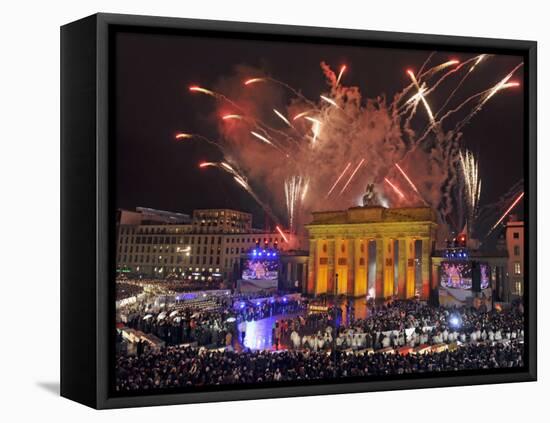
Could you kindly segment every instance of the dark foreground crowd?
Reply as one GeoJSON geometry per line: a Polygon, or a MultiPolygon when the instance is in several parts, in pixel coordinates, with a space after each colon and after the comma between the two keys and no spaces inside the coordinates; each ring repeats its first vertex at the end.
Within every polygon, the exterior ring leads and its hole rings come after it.
{"type": "Polygon", "coordinates": [[[219,351],[185,347],[167,347],[156,351],[150,351],[139,356],[117,356],[116,388],[118,392],[167,388],[198,387],[208,385],[226,385],[246,383],[254,383],[259,384],[267,382],[316,380],[336,378],[382,376],[418,373],[485,369],[497,369],[523,366],[523,343],[512,342],[505,344],[469,344],[455,350],[436,353],[399,355],[378,353],[371,354],[338,352],[334,355],[309,350],[272,352],[266,351],[246,352],[219,351]]]}

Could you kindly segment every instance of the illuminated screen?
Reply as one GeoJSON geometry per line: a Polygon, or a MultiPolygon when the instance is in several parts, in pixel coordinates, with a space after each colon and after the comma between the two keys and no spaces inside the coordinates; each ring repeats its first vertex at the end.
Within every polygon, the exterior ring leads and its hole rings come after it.
{"type": "Polygon", "coordinates": [[[472,289],[472,268],[470,262],[441,262],[441,276],[440,283],[442,287],[465,289],[472,289]]]}
{"type": "Polygon", "coordinates": [[[242,280],[278,280],[278,260],[254,259],[244,260],[243,267],[242,280]]]}
{"type": "Polygon", "coordinates": [[[481,289],[487,289],[489,286],[489,276],[490,272],[488,264],[484,263],[480,263],[479,268],[480,266],[480,281],[481,289]]]}
{"type": "MultiPolygon", "coordinates": [[[[472,289],[472,266],[470,262],[443,262],[441,265],[441,277],[440,282],[442,287],[465,289],[472,289]]],[[[480,288],[485,289],[489,288],[490,282],[490,269],[488,263],[479,263],[480,281],[480,288]]]]}

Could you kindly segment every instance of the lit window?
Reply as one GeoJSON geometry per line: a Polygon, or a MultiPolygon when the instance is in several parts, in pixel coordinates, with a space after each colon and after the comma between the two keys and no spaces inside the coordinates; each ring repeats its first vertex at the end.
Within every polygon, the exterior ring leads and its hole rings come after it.
{"type": "Polygon", "coordinates": [[[521,274],[521,264],[519,262],[515,262],[514,265],[514,273],[517,275],[521,274]]]}

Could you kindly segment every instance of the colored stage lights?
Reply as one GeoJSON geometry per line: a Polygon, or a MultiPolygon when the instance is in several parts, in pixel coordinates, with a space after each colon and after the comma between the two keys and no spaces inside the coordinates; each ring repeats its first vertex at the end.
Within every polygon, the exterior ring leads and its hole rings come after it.
{"type": "Polygon", "coordinates": [[[256,248],[251,251],[250,255],[254,258],[262,257],[275,258],[277,257],[277,252],[273,250],[261,249],[256,248]]]}

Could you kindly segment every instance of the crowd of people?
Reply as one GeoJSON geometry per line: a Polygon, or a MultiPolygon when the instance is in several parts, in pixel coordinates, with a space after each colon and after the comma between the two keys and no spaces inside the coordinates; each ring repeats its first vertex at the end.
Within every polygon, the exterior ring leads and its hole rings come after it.
{"type": "Polygon", "coordinates": [[[273,316],[299,313],[305,311],[307,307],[307,302],[291,297],[282,297],[278,299],[273,298],[265,299],[233,299],[233,308],[237,309],[239,320],[249,322],[259,320],[273,316]]]}
{"type": "Polygon", "coordinates": [[[321,379],[336,377],[374,376],[411,373],[522,366],[524,326],[522,303],[516,303],[504,310],[477,310],[470,307],[454,308],[439,307],[412,300],[397,300],[378,305],[370,304],[365,317],[356,318],[349,302],[342,306],[331,304],[324,312],[308,313],[308,303],[297,296],[266,297],[259,294],[226,294],[218,296],[200,296],[194,301],[177,301],[167,304],[152,304],[149,297],[124,307],[124,326],[155,336],[164,342],[155,348],[142,341],[132,352],[122,347],[125,342],[120,334],[117,349],[116,389],[120,391],[191,386],[321,379]],[[273,316],[273,348],[260,351],[252,351],[244,346],[247,323],[273,316]],[[445,352],[435,348],[424,354],[411,353],[416,346],[422,348],[446,343],[445,352]],[[388,350],[396,350],[401,347],[409,348],[408,352],[388,355],[388,350]]]}
{"type": "Polygon", "coordinates": [[[268,317],[296,313],[303,311],[306,303],[293,297],[268,298],[251,295],[229,295],[210,298],[206,297],[203,301],[193,302],[178,301],[171,304],[156,308],[144,301],[133,304],[125,308],[124,325],[129,328],[141,331],[147,334],[152,334],[169,345],[176,345],[188,343],[215,348],[233,345],[234,338],[238,333],[237,325],[241,322],[248,322],[262,319],[268,317]]]}
{"type": "Polygon", "coordinates": [[[115,388],[119,392],[168,388],[199,387],[209,385],[225,385],[247,383],[261,384],[267,382],[320,380],[334,378],[381,376],[416,373],[455,371],[481,369],[496,369],[523,366],[523,343],[496,343],[492,345],[484,344],[469,344],[456,350],[436,353],[402,355],[377,353],[367,354],[354,352],[348,353],[338,351],[333,355],[321,351],[301,350],[287,350],[279,352],[261,351],[244,351],[240,353],[228,350],[220,351],[195,348],[173,346],[135,356],[118,355],[115,388]]]}
{"type": "Polygon", "coordinates": [[[315,314],[305,317],[300,316],[293,319],[287,319],[279,321],[281,342],[287,344],[294,349],[307,348],[315,350],[333,348],[333,340],[337,348],[352,349],[377,349],[447,343],[460,342],[494,341],[522,339],[524,335],[524,322],[521,304],[515,304],[505,311],[479,311],[470,307],[454,308],[435,307],[418,301],[398,301],[371,307],[368,317],[361,319],[348,318],[348,322],[341,323],[341,309],[333,307],[327,314],[315,314]]]}
{"type": "Polygon", "coordinates": [[[221,347],[232,343],[235,321],[231,318],[235,315],[227,310],[194,311],[188,308],[177,310],[177,314],[171,316],[165,312],[150,314],[136,313],[129,315],[126,323],[127,327],[141,331],[147,334],[152,334],[169,345],[176,345],[188,343],[212,347],[221,347]],[[229,333],[229,341],[227,338],[229,333]]]}
{"type": "Polygon", "coordinates": [[[118,284],[117,282],[116,297],[117,301],[126,299],[132,297],[136,296],[143,292],[142,287],[127,283],[119,282],[118,284]]]}

